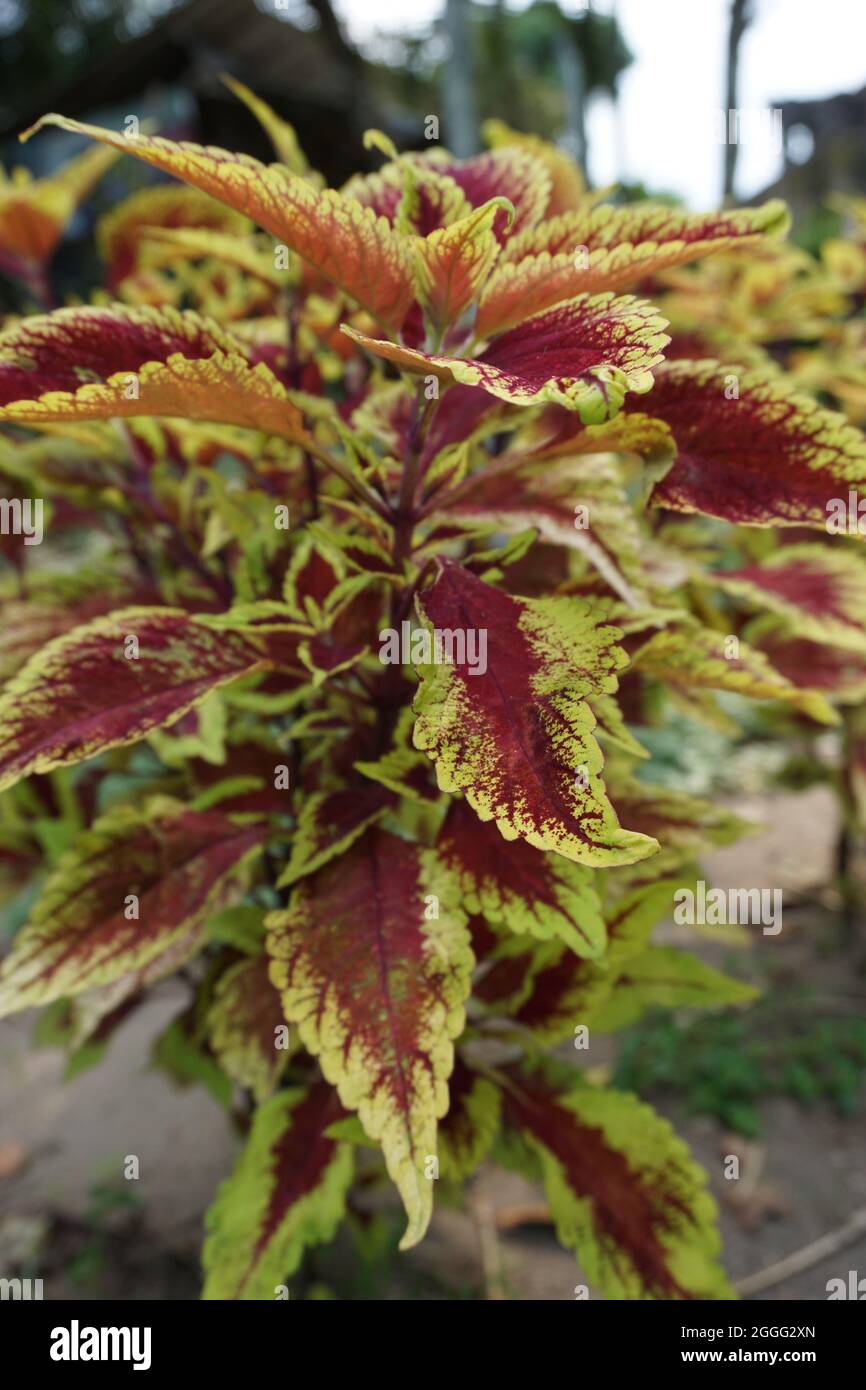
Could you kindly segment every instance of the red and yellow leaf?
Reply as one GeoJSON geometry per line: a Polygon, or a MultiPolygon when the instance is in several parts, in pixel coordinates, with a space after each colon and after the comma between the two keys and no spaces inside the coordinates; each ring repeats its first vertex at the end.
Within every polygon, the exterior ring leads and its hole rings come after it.
{"type": "Polygon", "coordinates": [[[0,973],[0,1014],[6,1014],[109,983],[145,967],[243,891],[247,866],[261,850],[264,833],[261,827],[236,824],[221,814],[197,812],[163,797],[153,799],[143,810],[130,807],[115,808],[81,835],[47,881],[25,927],[19,933],[0,973]]]}
{"type": "Polygon", "coordinates": [[[32,179],[26,170],[17,170],[10,178],[0,168],[0,269],[14,270],[15,262],[43,264],[53,253],[66,225],[78,207],[117,157],[114,152],[103,150],[87,150],[52,175],[41,179],[32,179]]]}
{"type": "Polygon", "coordinates": [[[280,165],[265,165],[248,156],[154,136],[123,134],[51,114],[42,118],[29,134],[49,124],[86,136],[130,154],[212,196],[250,218],[310,264],[323,277],[339,287],[384,326],[395,330],[403,321],[414,296],[407,243],[371,211],[331,189],[317,192],[307,181],[280,165]]]}
{"type": "Polygon", "coordinates": [[[466,524],[512,535],[533,527],[545,543],[579,551],[602,576],[610,588],[631,606],[637,605],[633,585],[644,582],[643,563],[652,543],[630,505],[624,481],[614,458],[591,456],[554,459],[541,470],[534,459],[515,470],[500,464],[469,479],[458,497],[450,501],[443,514],[466,524]]]}
{"type": "Polygon", "coordinates": [[[320,1081],[306,1090],[295,1088],[279,1092],[255,1111],[249,1138],[230,1178],[222,1185],[206,1217],[206,1236],[203,1254],[205,1281],[202,1297],[206,1300],[246,1300],[273,1301],[298,1267],[306,1246],[330,1241],[342,1217],[353,1168],[351,1145],[327,1137],[327,1128],[342,1117],[342,1110],[331,1087],[320,1081]]]}
{"type": "Polygon", "coordinates": [[[550,402],[578,412],[585,424],[601,423],[617,413],[627,392],[645,393],[652,388],[652,372],[662,360],[661,351],[668,341],[665,321],[651,305],[628,295],[619,298],[609,295],[581,296],[528,320],[495,340],[480,357],[468,359],[431,354],[373,338],[343,324],[343,331],[366,350],[413,374],[434,375],[440,380],[481,388],[497,398],[519,405],[539,405],[550,402]]]}
{"type": "Polygon", "coordinates": [[[97,619],[48,643],[4,687],[0,701],[0,791],[29,775],[78,762],[108,748],[135,743],[152,730],[169,726],[219,686],[269,665],[263,645],[237,633],[214,630],[180,609],[128,608],[97,619]]]}
{"type": "Polygon", "coordinates": [[[75,1050],[92,1039],[101,1041],[127,1013],[150,986],[180,970],[207,942],[207,913],[193,922],[192,926],[177,937],[172,937],[168,945],[149,958],[144,965],[139,965],[105,984],[83,990],[68,1001],[68,1030],[67,1047],[75,1050]]]}
{"type": "Polygon", "coordinates": [[[397,800],[395,794],[378,781],[356,781],[351,785],[328,791],[304,792],[301,796],[290,859],[278,882],[278,887],[285,887],[314,872],[330,860],[338,857],[397,800]]]}
{"type": "Polygon", "coordinates": [[[436,853],[445,870],[455,874],[461,902],[469,913],[481,913],[490,923],[501,924],[518,934],[526,933],[541,940],[560,939],[576,954],[594,959],[604,953],[606,933],[592,871],[557,854],[544,854],[520,839],[507,843],[492,824],[482,822],[463,800],[454,800],[436,842],[436,853]]]}
{"type": "Polygon", "coordinates": [[[675,448],[670,429],[663,421],[636,411],[620,414],[600,425],[586,426],[573,414],[554,406],[548,407],[519,430],[515,437],[515,450],[536,459],[593,455],[609,452],[632,454],[659,470],[674,460],[675,448]]]}
{"type": "Polygon", "coordinates": [[[245,345],[214,323],[188,310],[113,307],[109,309],[68,309],[26,320],[0,336],[0,421],[31,426],[115,417],[172,416],[240,425],[300,442],[308,440],[300,411],[264,363],[252,367],[245,345]]]}
{"type": "Polygon", "coordinates": [[[163,267],[186,261],[208,260],[222,267],[230,265],[274,287],[283,287],[291,282],[289,272],[276,267],[274,255],[253,238],[201,228],[145,228],[141,237],[142,261],[148,267],[163,267]]]}
{"type": "Polygon", "coordinates": [[[651,932],[660,918],[673,913],[674,895],[683,881],[678,878],[665,878],[637,887],[621,897],[605,911],[608,947],[604,960],[597,962],[580,958],[563,949],[555,959],[543,959],[536,964],[529,956],[520,965],[521,972],[532,970],[532,990],[513,1012],[514,1020],[532,1032],[538,1042],[546,1046],[554,1046],[573,1036],[576,1025],[587,1024],[593,1016],[612,996],[619,976],[631,960],[646,949],[651,932]]]}
{"type": "Polygon", "coordinates": [[[860,483],[866,488],[866,438],[842,416],[793,391],[785,381],[758,370],[743,370],[722,363],[675,361],[659,369],[651,398],[642,408],[669,424],[678,450],[675,463],[653,490],[652,504],[678,511],[703,513],[740,524],[760,526],[808,526],[826,530],[829,503],[860,483]]]}
{"type": "Polygon", "coordinates": [[[858,704],[866,698],[866,661],[862,656],[847,649],[841,649],[794,635],[785,623],[770,613],[748,624],[747,633],[750,643],[764,653],[775,671],[796,686],[821,693],[829,700],[842,704],[858,704]]]}
{"type": "Polygon", "coordinates": [[[400,1247],[407,1248],[422,1239],[432,1213],[433,1185],[425,1160],[436,1156],[436,1125],[448,1106],[447,1080],[453,1065],[453,1040],[462,1030],[472,956],[462,914],[441,893],[433,853],[373,827],[341,857],[298,885],[289,910],[270,915],[268,949],[272,960],[271,977],[281,995],[286,1019],[297,1026],[303,1043],[319,1060],[326,1078],[336,1086],[344,1107],[357,1111],[368,1137],[380,1142],[388,1170],[403,1199],[409,1222],[400,1247]]]}
{"type": "Polygon", "coordinates": [[[609,786],[609,794],[620,818],[645,834],[655,837],[662,847],[679,847],[692,850],[714,845],[726,845],[756,830],[755,824],[741,819],[714,802],[693,796],[676,788],[659,785],[619,772],[609,786]]]}
{"type": "Polygon", "coordinates": [[[735,1297],[718,1263],[720,1241],[716,1226],[716,1205],[706,1189],[706,1176],[667,1121],[631,1094],[579,1085],[567,1091],[557,1090],[539,1074],[521,1075],[514,1069],[504,1095],[504,1118],[537,1156],[560,1242],[574,1250],[591,1284],[611,1299],[729,1299],[735,1297]]]}
{"type": "Polygon", "coordinates": [[[264,954],[238,961],[219,978],[208,1015],[209,1042],[221,1065],[233,1080],[250,1090],[258,1102],[264,1101],[273,1092],[290,1054],[289,1049],[277,1047],[278,1029],[285,1026],[279,995],[270,981],[268,959],[264,954]]]}
{"type": "Polygon", "coordinates": [[[551,185],[544,215],[549,218],[578,207],[586,194],[585,180],[579,168],[566,154],[551,143],[537,136],[512,130],[503,120],[490,118],[483,123],[482,132],[486,143],[494,149],[520,147],[526,150],[545,166],[550,177],[551,185]]]}
{"type": "Polygon", "coordinates": [[[437,170],[453,179],[463,191],[472,207],[477,209],[498,195],[507,198],[514,210],[513,221],[503,214],[497,219],[496,230],[501,240],[532,229],[542,220],[549,202],[552,181],[550,172],[530,148],[513,147],[499,148],[459,161],[435,152],[437,170]]]}
{"type": "Polygon", "coordinates": [[[357,771],[400,796],[424,803],[437,800],[439,795],[433,779],[431,766],[424,754],[415,749],[412,740],[414,719],[411,707],[405,705],[394,728],[392,745],[376,760],[358,760],[354,765],[357,771]]]}
{"type": "Polygon", "coordinates": [[[866,655],[866,562],[858,550],[804,543],[782,547],[761,561],[737,571],[721,572],[707,577],[709,581],[754,607],[767,609],[781,615],[794,635],[866,655]]]}
{"type": "Polygon", "coordinates": [[[52,640],[125,602],[134,601],[135,597],[121,585],[111,588],[106,575],[98,576],[100,588],[83,585],[81,594],[46,591],[44,597],[36,593],[25,599],[3,599],[0,603],[0,683],[12,676],[32,657],[38,653],[52,640]]]}
{"type": "Polygon", "coordinates": [[[602,755],[594,735],[596,721],[586,698],[614,692],[626,656],[616,644],[619,630],[604,623],[610,606],[603,601],[578,598],[518,599],[482,582],[453,562],[443,562],[436,584],[419,597],[419,609],[429,628],[442,634],[462,633],[465,641],[486,642],[485,669],[435,660],[435,643],[431,637],[431,660],[417,663],[422,682],[415,703],[417,718],[413,742],[434,760],[441,790],[462,793],[482,820],[493,820],[508,841],[521,837],[537,849],[554,851],[576,862],[608,867],[645,858],[657,848],[655,840],[620,828],[601,781],[602,755]]]}
{"type": "Polygon", "coordinates": [[[241,344],[212,320],[206,320],[192,312],[181,312],[171,308],[127,308],[119,305],[108,308],[71,308],[25,318],[0,335],[0,405],[22,400],[31,401],[48,392],[73,391],[85,383],[103,381],[122,370],[134,374],[147,362],[162,361],[174,355],[190,359],[208,358],[217,352],[242,352],[241,344]]]}
{"type": "Polygon", "coordinates": [[[352,198],[385,218],[400,231],[425,236],[439,228],[447,227],[471,213],[472,206],[461,188],[454,179],[423,155],[406,154],[401,159],[389,161],[374,173],[353,176],[341,190],[344,196],[352,198]]]}
{"type": "Polygon", "coordinates": [[[728,690],[757,699],[782,701],[821,723],[832,724],[839,722],[837,714],[818,691],[799,689],[772,668],[765,654],[738,640],[737,655],[727,655],[726,636],[697,624],[668,628],[654,635],[633,657],[633,669],[663,682],[672,688],[688,690],[711,689],[728,690]]]}
{"type": "Polygon", "coordinates": [[[784,204],[776,200],[761,207],[709,214],[690,214],[675,208],[644,203],[631,207],[600,206],[558,216],[510,240],[504,260],[491,277],[478,309],[477,331],[479,337],[488,338],[576,294],[624,290],[658,272],[734,246],[747,245],[759,237],[784,231],[789,221],[784,204]]]}
{"type": "Polygon", "coordinates": [[[106,267],[107,287],[111,293],[124,296],[127,288],[125,282],[140,269],[139,261],[142,238],[155,229],[199,229],[243,236],[251,229],[249,221],[221,203],[196,189],[177,184],[159,187],[148,187],[133,194],[104,216],[97,225],[97,245],[106,267]]]}
{"type": "Polygon", "coordinates": [[[499,253],[500,246],[493,229],[497,215],[504,209],[511,211],[506,199],[495,198],[448,227],[438,229],[413,244],[418,297],[427,315],[438,340],[449,325],[455,322],[476,299],[499,253]]]}

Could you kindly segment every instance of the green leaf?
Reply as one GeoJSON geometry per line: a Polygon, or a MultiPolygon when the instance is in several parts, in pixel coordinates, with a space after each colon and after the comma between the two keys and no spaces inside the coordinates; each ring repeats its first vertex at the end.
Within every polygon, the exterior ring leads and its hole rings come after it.
{"type": "Polygon", "coordinates": [[[650,1007],[678,1008],[707,1007],[751,1003],[760,995],[756,988],[725,975],[692,955],[672,948],[652,945],[633,957],[618,974],[613,991],[604,1003],[590,1014],[588,1022],[594,1031],[611,1032],[631,1024],[650,1007]]]}

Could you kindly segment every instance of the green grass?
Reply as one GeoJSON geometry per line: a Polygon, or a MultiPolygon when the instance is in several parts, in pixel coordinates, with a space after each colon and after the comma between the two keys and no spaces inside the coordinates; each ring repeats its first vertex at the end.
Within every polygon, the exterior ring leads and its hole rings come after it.
{"type": "Polygon", "coordinates": [[[860,1112],[866,1075],[866,1020],[853,1015],[826,1016],[805,996],[786,996],[761,1001],[747,1012],[727,1012],[686,1018],[660,1012],[649,1015],[623,1038],[613,1084],[645,1095],[665,1091],[677,1094],[691,1114],[712,1116],[743,1135],[756,1136],[761,1130],[759,1104],[763,1097],[783,1095],[809,1105],[821,1100],[830,1101],[843,1116],[860,1112]]]}

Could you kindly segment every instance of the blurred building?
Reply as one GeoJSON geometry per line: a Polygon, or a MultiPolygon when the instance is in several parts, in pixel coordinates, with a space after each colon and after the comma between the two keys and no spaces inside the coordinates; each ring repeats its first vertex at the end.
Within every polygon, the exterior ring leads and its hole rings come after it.
{"type": "Polygon", "coordinates": [[[780,178],[751,201],[759,202],[776,195],[789,203],[796,222],[804,220],[833,193],[862,194],[866,186],[866,86],[858,91],[821,99],[773,103],[780,108],[784,138],[785,164],[780,178]]]}
{"type": "Polygon", "coordinates": [[[329,4],[312,4],[318,19],[317,27],[305,29],[261,10],[252,0],[191,0],[157,20],[146,33],[116,45],[106,55],[82,69],[72,69],[66,79],[32,89],[25,106],[0,128],[0,141],[10,141],[47,110],[119,125],[128,114],[155,121],[162,133],[248,152],[268,160],[274,154],[254,119],[220,81],[220,72],[228,72],[245,82],[294,125],[312,164],[338,184],[365,162],[359,136],[366,126],[376,125],[405,140],[399,116],[377,104],[374,70],[344,38],[329,4]]]}

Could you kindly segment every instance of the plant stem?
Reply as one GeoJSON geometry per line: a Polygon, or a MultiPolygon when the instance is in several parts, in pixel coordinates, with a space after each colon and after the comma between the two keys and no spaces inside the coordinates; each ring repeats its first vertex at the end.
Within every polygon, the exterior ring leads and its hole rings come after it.
{"type": "Polygon", "coordinates": [[[842,900],[842,935],[849,945],[856,941],[856,921],[858,898],[857,886],[853,874],[853,852],[856,842],[858,817],[853,778],[854,754],[854,737],[850,713],[846,709],[842,716],[842,755],[839,773],[841,822],[837,839],[835,871],[837,884],[842,900]]]}
{"type": "Polygon", "coordinates": [[[393,555],[395,566],[400,568],[411,552],[414,529],[417,520],[416,495],[423,447],[433,414],[436,398],[425,398],[423,384],[419,384],[413,420],[409,436],[407,454],[402,475],[397,505],[392,514],[394,523],[394,540],[393,555]]]}
{"type": "Polygon", "coordinates": [[[388,507],[339,461],[335,459],[312,439],[308,439],[304,446],[308,454],[319,460],[326,468],[341,478],[356,496],[386,520],[390,515],[388,507]]]}
{"type": "Polygon", "coordinates": [[[221,603],[229,607],[232,597],[231,585],[225,577],[216,574],[207,567],[186,539],[175,520],[154,495],[148,469],[143,461],[134,436],[121,421],[121,432],[127,443],[136,472],[134,482],[130,484],[120,484],[121,491],[132,500],[140,504],[150,511],[153,517],[168,528],[175,548],[183,562],[206,583],[221,603]]]}
{"type": "Polygon", "coordinates": [[[318,484],[314,460],[306,450],[302,453],[307,481],[311,513],[311,517],[314,521],[319,518],[318,484]]]}

